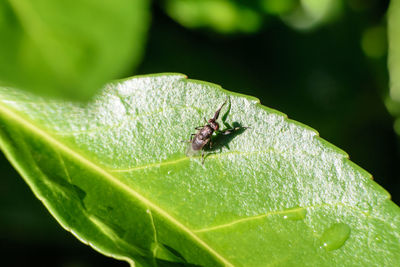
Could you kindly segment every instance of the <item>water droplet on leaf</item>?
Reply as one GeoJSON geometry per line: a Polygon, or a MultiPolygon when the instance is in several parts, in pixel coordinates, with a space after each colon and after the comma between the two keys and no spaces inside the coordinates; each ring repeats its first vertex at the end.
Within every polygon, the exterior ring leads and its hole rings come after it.
{"type": "Polygon", "coordinates": [[[321,247],[325,248],[325,250],[329,251],[337,249],[341,247],[349,237],[351,229],[350,228],[347,224],[341,223],[336,223],[338,224],[333,224],[331,227],[326,230],[325,231],[321,237],[322,246],[321,247]]]}

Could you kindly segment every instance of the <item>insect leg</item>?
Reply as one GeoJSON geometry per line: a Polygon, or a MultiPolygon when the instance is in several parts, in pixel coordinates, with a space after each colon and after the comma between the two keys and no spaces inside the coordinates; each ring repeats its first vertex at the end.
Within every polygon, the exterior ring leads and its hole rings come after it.
{"type": "Polygon", "coordinates": [[[184,142],[189,143],[193,141],[193,136],[197,135],[193,133],[190,135],[190,140],[183,140],[180,142],[184,142]]]}
{"type": "Polygon", "coordinates": [[[204,165],[204,161],[205,159],[204,154],[204,150],[202,150],[202,155],[201,153],[202,161],[202,165],[204,165]]]}

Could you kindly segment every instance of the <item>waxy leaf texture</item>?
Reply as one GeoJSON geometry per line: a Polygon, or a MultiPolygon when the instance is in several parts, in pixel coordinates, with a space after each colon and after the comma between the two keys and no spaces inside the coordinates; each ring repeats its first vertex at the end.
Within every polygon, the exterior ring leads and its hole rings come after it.
{"type": "Polygon", "coordinates": [[[217,85],[187,79],[181,74],[161,74],[132,78],[111,83],[88,104],[46,99],[9,88],[0,88],[0,145],[5,154],[39,198],[62,226],[103,254],[128,261],[133,265],[153,266],[177,263],[214,266],[394,266],[400,262],[400,210],[390,199],[389,194],[371,179],[371,175],[350,161],[346,153],[320,138],[315,130],[289,119],[283,114],[260,105],[257,99],[223,90],[217,85]],[[229,136],[217,136],[202,166],[200,156],[189,157],[185,156],[186,144],[181,140],[188,140],[195,127],[204,124],[203,117],[209,119],[229,95],[230,103],[221,110],[220,124],[250,126],[229,136]]]}

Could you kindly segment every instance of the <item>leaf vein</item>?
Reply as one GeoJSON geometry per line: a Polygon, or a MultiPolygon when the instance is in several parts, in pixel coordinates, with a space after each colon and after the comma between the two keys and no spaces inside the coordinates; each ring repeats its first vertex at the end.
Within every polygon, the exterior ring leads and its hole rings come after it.
{"type": "MultiPolygon", "coordinates": [[[[161,167],[163,166],[176,164],[190,159],[191,158],[199,158],[202,156],[198,156],[188,157],[187,156],[173,160],[161,162],[152,163],[125,169],[111,169],[108,171],[115,173],[133,172],[139,170],[155,167],[161,167]]],[[[238,151],[232,151],[215,154],[208,156],[207,155],[207,159],[219,159],[220,157],[232,155],[255,155],[265,153],[273,152],[278,153],[277,151],[273,149],[268,149],[270,150],[250,151],[246,152],[238,151]]]]}
{"type": "Polygon", "coordinates": [[[281,210],[277,211],[271,211],[264,214],[253,216],[232,221],[232,222],[227,223],[209,227],[193,230],[194,233],[201,233],[213,231],[234,226],[237,224],[243,223],[256,220],[262,219],[270,216],[290,213],[298,211],[300,211],[303,209],[309,209],[325,207],[330,207],[341,206],[355,210],[365,215],[366,217],[373,218],[380,220],[381,219],[373,217],[368,213],[364,212],[355,207],[346,205],[341,202],[338,202],[334,203],[327,203],[316,205],[312,205],[303,207],[299,207],[288,209],[281,210]]]}

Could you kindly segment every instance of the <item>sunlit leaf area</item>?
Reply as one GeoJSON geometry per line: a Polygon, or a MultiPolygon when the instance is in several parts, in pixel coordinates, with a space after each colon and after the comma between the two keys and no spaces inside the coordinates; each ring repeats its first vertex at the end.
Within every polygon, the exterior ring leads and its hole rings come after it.
{"type": "Polygon", "coordinates": [[[0,3],[0,237],[2,266],[396,266],[400,260],[400,144],[400,0],[376,0],[135,0],[99,1],[7,0],[0,3]],[[199,133],[214,132],[204,141],[199,133]]]}

